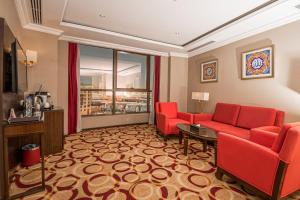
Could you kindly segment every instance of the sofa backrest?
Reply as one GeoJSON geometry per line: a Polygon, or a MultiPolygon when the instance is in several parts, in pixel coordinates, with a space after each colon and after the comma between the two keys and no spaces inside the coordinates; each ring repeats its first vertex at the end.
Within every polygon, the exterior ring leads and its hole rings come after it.
{"type": "Polygon", "coordinates": [[[213,117],[213,121],[215,121],[236,126],[237,121],[239,114],[240,109],[240,105],[234,104],[221,103],[217,103],[213,117]]]}
{"type": "Polygon", "coordinates": [[[250,106],[241,106],[239,116],[237,122],[237,126],[243,128],[250,129],[265,126],[274,126],[276,121],[276,116],[277,112],[275,109],[271,108],[267,108],[250,106]]]}
{"type": "Polygon", "coordinates": [[[169,118],[177,118],[178,109],[177,107],[177,103],[175,102],[159,102],[158,106],[159,112],[163,113],[165,115],[169,118]]]}

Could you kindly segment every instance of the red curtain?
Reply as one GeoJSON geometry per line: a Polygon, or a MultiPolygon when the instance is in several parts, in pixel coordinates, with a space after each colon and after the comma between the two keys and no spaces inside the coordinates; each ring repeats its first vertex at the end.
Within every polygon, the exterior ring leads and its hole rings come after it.
{"type": "Polygon", "coordinates": [[[76,133],[77,127],[77,108],[78,98],[77,77],[77,59],[78,53],[77,44],[73,43],[69,43],[69,49],[68,70],[68,134],[76,133]]]}
{"type": "MultiPolygon", "coordinates": [[[[159,96],[160,80],[160,65],[161,57],[159,56],[155,56],[155,61],[154,66],[155,64],[155,71],[154,69],[155,74],[154,89],[154,107],[158,101],[159,103],[159,96]]],[[[156,119],[154,119],[155,125],[156,123],[156,119]]]]}

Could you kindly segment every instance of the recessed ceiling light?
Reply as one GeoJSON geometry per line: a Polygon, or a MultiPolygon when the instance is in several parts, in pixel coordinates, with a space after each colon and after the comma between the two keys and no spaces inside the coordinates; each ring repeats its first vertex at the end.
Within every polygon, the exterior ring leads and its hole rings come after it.
{"type": "Polygon", "coordinates": [[[300,4],[298,5],[294,6],[298,9],[300,9],[300,4]]]}
{"type": "Polygon", "coordinates": [[[105,15],[100,13],[99,16],[101,18],[105,18],[106,16],[105,15]]]}

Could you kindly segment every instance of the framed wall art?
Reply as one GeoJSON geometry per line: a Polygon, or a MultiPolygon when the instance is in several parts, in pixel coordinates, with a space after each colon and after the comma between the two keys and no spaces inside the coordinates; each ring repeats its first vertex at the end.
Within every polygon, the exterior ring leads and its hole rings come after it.
{"type": "Polygon", "coordinates": [[[201,63],[201,74],[200,81],[201,83],[212,82],[217,82],[218,78],[218,61],[216,60],[212,60],[207,62],[201,63]]]}
{"type": "Polygon", "coordinates": [[[274,50],[273,46],[263,48],[254,50],[247,52],[242,53],[242,75],[241,77],[243,80],[248,79],[265,78],[269,78],[274,77],[274,62],[273,60],[274,50]]]}

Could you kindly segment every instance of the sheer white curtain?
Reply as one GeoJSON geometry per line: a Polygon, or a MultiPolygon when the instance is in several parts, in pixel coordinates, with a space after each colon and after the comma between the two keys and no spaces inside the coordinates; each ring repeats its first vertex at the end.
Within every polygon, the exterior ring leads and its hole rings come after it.
{"type": "Polygon", "coordinates": [[[150,96],[151,100],[150,109],[149,120],[149,124],[155,124],[155,108],[154,101],[155,89],[154,85],[155,81],[155,58],[156,57],[152,56],[150,58],[150,86],[152,90],[151,97],[150,96]]]}

